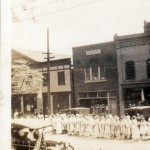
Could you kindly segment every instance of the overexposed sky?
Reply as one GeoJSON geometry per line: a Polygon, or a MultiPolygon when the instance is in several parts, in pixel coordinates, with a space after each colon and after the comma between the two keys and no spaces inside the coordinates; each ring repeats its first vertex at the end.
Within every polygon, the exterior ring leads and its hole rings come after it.
{"type": "Polygon", "coordinates": [[[21,51],[46,51],[47,47],[46,42],[46,31],[49,27],[50,48],[54,53],[65,54],[72,54],[72,47],[80,46],[111,41],[112,41],[115,33],[119,35],[124,35],[138,33],[144,32],[143,31],[144,20],[150,21],[150,0],[43,0],[13,0],[12,7],[13,18],[12,21],[12,48],[21,51]],[[16,19],[16,21],[13,20],[16,19]]]}

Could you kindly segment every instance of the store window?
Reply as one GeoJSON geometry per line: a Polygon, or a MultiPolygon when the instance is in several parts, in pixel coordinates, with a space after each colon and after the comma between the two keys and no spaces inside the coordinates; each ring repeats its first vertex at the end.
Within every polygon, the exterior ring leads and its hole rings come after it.
{"type": "Polygon", "coordinates": [[[126,76],[126,80],[135,80],[135,65],[134,61],[129,61],[125,63],[125,68],[126,76]]]}
{"type": "Polygon", "coordinates": [[[59,71],[58,74],[58,85],[65,85],[65,76],[64,71],[59,71]]]}

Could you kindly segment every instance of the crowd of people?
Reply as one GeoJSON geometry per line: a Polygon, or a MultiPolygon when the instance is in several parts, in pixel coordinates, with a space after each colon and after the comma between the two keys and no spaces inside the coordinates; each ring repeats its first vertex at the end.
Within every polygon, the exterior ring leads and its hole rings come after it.
{"type": "Polygon", "coordinates": [[[63,114],[57,114],[53,115],[50,115],[47,119],[51,122],[52,126],[52,128],[51,132],[57,134],[67,133],[69,135],[82,136],[99,138],[114,139],[112,138],[119,139],[129,139],[138,140],[143,139],[147,136],[150,136],[150,117],[147,122],[144,117],[138,118],[140,117],[133,116],[132,118],[128,115],[124,116],[120,118],[117,116],[112,116],[111,114],[103,116],[98,116],[100,115],[93,116],[90,114],[86,116],[81,115],[83,114],[78,114],[74,115],[74,114],[69,115],[63,114]]]}
{"type": "Polygon", "coordinates": [[[44,117],[43,113],[42,112],[33,116],[36,118],[46,120],[51,124],[51,129],[48,131],[52,134],[61,134],[65,133],[69,135],[82,136],[99,138],[114,139],[128,139],[139,140],[144,139],[144,138],[149,136],[150,138],[150,116],[147,121],[146,121],[144,117],[139,115],[130,117],[130,116],[126,114],[125,116],[119,118],[118,116],[113,116],[109,114],[103,116],[97,115],[94,116],[90,114],[84,116],[81,114],[75,114],[77,115],[72,114],[66,115],[68,114],[53,114],[49,116],[44,117]]]}

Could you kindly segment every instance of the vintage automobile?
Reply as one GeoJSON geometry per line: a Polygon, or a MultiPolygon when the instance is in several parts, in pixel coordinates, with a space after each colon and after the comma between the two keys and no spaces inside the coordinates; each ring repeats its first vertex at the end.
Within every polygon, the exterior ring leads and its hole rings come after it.
{"type": "Polygon", "coordinates": [[[72,147],[69,143],[61,141],[47,140],[44,139],[44,132],[45,128],[46,128],[52,125],[48,125],[44,126],[41,124],[40,125],[36,124],[37,125],[30,123],[30,124],[25,122],[25,121],[20,122],[16,121],[13,121],[11,124],[11,128],[12,144],[11,144],[12,146],[11,150],[74,150],[73,145],[72,147]]]}
{"type": "Polygon", "coordinates": [[[62,113],[73,114],[82,114],[83,116],[89,114],[90,114],[90,108],[81,107],[78,107],[74,108],[70,108],[62,110],[61,111],[62,113]]]}
{"type": "Polygon", "coordinates": [[[137,106],[133,107],[127,108],[125,110],[125,113],[127,113],[131,116],[134,116],[135,114],[135,117],[138,112],[141,116],[142,114],[144,118],[145,116],[146,121],[150,116],[150,106],[137,106]]]}

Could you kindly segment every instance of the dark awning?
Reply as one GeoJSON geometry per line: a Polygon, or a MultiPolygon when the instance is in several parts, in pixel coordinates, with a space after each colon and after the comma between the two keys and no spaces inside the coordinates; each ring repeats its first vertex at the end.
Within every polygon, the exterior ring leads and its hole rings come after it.
{"type": "Polygon", "coordinates": [[[146,81],[140,82],[142,81],[138,82],[129,82],[123,83],[121,84],[122,88],[125,88],[123,89],[128,88],[139,88],[150,87],[150,81],[146,81]]]}

